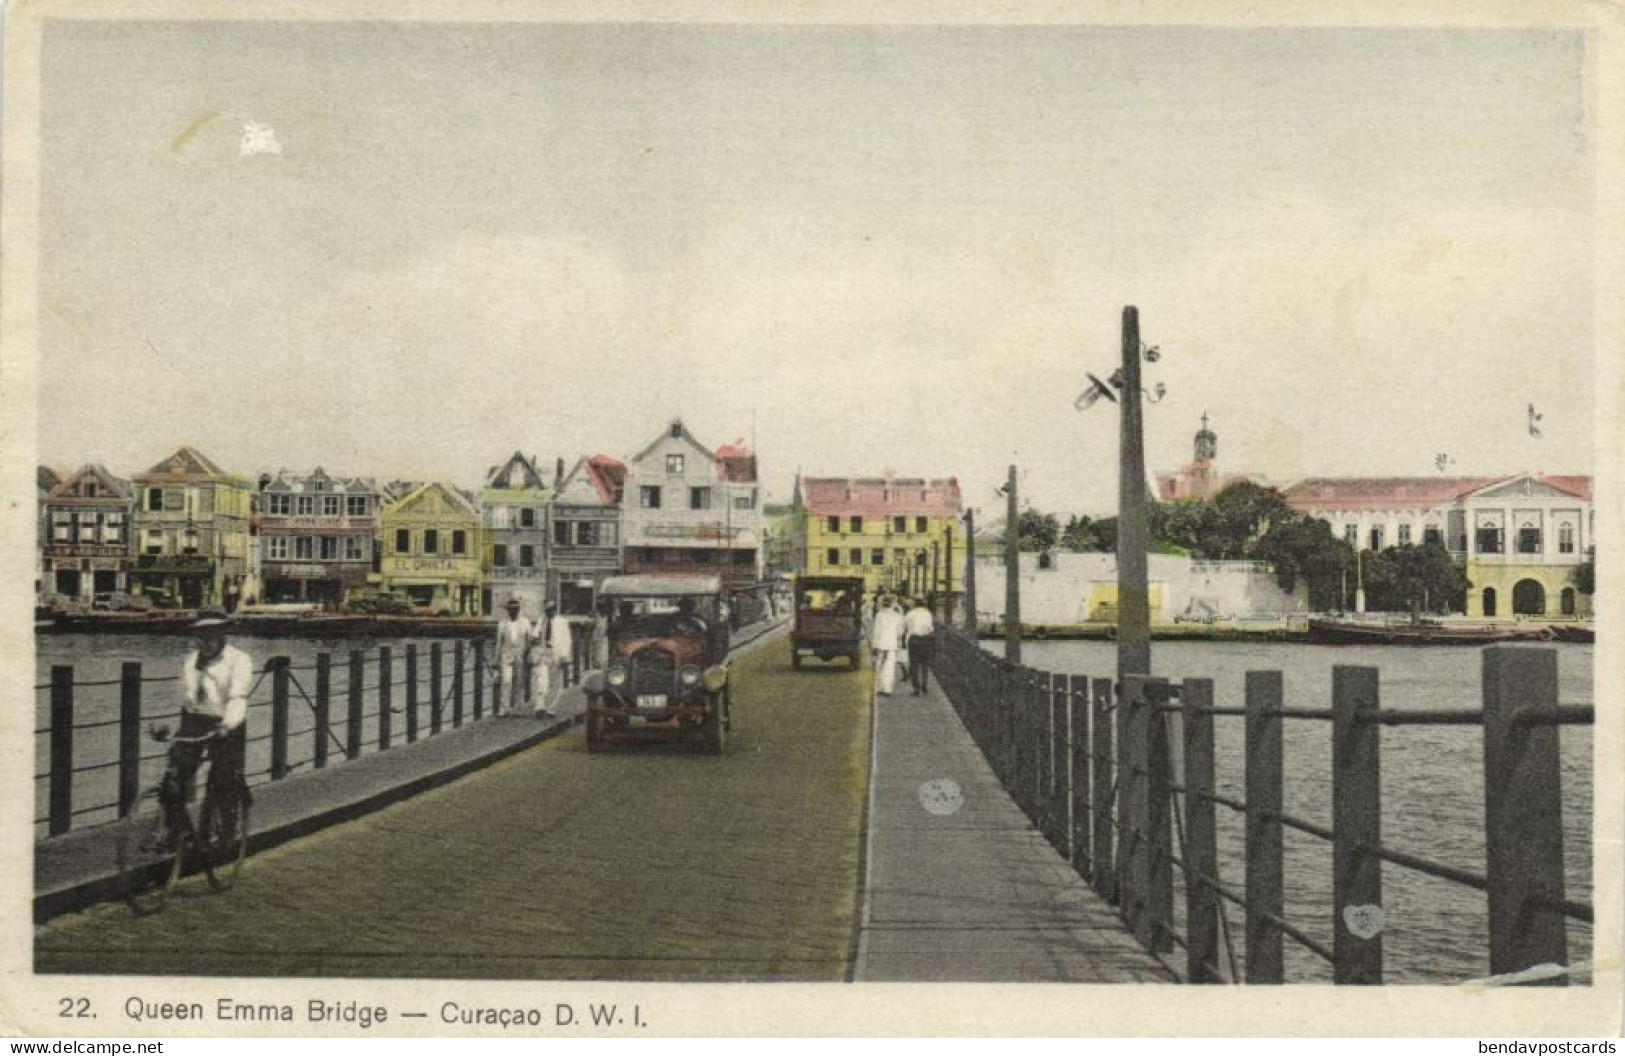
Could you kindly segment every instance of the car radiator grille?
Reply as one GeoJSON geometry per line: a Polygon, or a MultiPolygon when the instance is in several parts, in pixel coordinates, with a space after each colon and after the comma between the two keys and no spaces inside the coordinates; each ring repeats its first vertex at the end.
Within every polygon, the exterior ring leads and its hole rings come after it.
{"type": "Polygon", "coordinates": [[[675,662],[672,655],[662,650],[650,648],[637,653],[632,659],[632,668],[630,682],[634,692],[639,695],[670,694],[674,687],[675,662]]]}

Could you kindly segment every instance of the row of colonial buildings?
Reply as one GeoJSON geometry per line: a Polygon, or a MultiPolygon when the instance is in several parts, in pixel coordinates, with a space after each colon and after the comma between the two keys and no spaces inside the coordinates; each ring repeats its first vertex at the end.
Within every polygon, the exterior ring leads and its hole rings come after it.
{"type": "Polygon", "coordinates": [[[201,451],[186,446],[141,474],[123,480],[97,464],[66,473],[40,469],[40,591],[56,603],[88,605],[119,595],[141,595],[157,605],[183,608],[300,603],[337,607],[381,591],[402,596],[421,610],[488,616],[515,595],[534,613],[551,600],[567,613],[590,613],[603,578],[621,572],[703,572],[720,574],[732,587],[757,582],[763,575],[763,513],[755,455],[741,442],[710,449],[676,419],[627,461],[600,454],[547,466],[519,452],[490,470],[478,492],[442,482],[385,481],[325,471],[263,473],[254,478],[224,470],[201,451]]]}

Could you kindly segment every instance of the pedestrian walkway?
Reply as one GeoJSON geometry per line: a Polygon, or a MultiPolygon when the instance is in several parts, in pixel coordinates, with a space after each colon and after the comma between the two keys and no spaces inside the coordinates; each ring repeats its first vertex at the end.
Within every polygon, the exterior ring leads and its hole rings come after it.
{"type": "Polygon", "coordinates": [[[917,698],[900,678],[897,695],[877,698],[868,833],[866,895],[854,973],[856,981],[1088,982],[1176,982],[1174,974],[1138,946],[1112,909],[1082,882],[1009,798],[938,687],[917,698]]]}
{"type": "MultiPolygon", "coordinates": [[[[529,715],[491,717],[346,762],[340,757],[322,770],[304,770],[254,789],[249,850],[256,853],[439,786],[562,733],[578,723],[586,705],[583,690],[578,686],[562,691],[551,718],[542,719],[529,715]]],[[[116,853],[111,826],[97,826],[35,841],[35,922],[95,901],[118,897],[116,853]]],[[[781,626],[769,620],[735,634],[735,652],[752,646],[781,626]]]]}

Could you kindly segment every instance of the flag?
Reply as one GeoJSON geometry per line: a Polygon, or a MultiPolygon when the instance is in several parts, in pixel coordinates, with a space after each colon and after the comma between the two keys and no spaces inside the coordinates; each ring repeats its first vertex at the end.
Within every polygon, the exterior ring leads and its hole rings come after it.
{"type": "Polygon", "coordinates": [[[1539,439],[1543,435],[1537,423],[1541,421],[1544,416],[1537,412],[1535,407],[1531,402],[1528,406],[1528,431],[1531,436],[1539,439]]]}

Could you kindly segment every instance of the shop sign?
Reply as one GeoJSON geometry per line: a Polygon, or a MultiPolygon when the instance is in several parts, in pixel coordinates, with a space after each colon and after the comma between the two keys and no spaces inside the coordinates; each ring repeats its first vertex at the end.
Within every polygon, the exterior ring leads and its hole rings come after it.
{"type": "Polygon", "coordinates": [[[434,572],[455,573],[460,571],[460,562],[454,559],[432,558],[414,558],[399,557],[391,559],[390,571],[401,573],[415,573],[434,572]]]}

